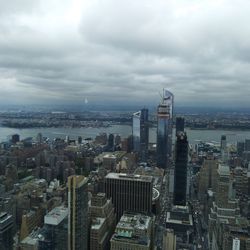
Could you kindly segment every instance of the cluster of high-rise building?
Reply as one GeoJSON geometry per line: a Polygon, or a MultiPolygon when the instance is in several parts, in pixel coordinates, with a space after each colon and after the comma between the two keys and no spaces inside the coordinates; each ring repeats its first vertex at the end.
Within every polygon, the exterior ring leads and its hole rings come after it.
{"type": "Polygon", "coordinates": [[[4,144],[0,151],[0,250],[88,250],[174,250],[179,249],[250,250],[250,144],[250,140],[238,142],[237,146],[228,144],[227,135],[222,135],[219,144],[200,142],[195,145],[190,145],[187,136],[184,117],[177,117],[174,123],[174,95],[164,88],[160,102],[156,110],[156,144],[149,142],[150,116],[146,107],[132,114],[132,135],[122,139],[120,135],[101,133],[93,140],[80,137],[73,141],[68,135],[65,140],[57,138],[52,141],[46,139],[39,133],[34,142],[31,138],[21,141],[19,135],[13,135],[8,145],[4,144]]]}

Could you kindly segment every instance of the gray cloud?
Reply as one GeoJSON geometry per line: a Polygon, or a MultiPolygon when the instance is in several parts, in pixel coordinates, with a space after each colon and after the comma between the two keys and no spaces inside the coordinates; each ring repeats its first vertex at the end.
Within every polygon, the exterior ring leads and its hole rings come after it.
{"type": "Polygon", "coordinates": [[[157,103],[159,99],[159,92],[164,87],[169,88],[175,95],[175,99],[178,104],[199,105],[249,105],[250,80],[250,32],[249,21],[250,2],[246,0],[232,1],[219,0],[189,1],[159,0],[153,1],[145,0],[131,1],[100,0],[72,1],[47,0],[39,1],[24,0],[22,1],[0,1],[0,71],[1,103],[15,103],[82,102],[85,96],[92,102],[119,102],[140,103],[144,105],[157,103]]]}

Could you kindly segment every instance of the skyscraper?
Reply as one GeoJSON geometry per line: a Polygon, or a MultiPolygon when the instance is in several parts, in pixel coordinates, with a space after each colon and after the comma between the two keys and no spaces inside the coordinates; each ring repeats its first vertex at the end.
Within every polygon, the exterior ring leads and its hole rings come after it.
{"type": "Polygon", "coordinates": [[[245,142],[245,151],[250,151],[250,139],[246,139],[245,142]]]}
{"type": "Polygon", "coordinates": [[[165,169],[169,164],[170,162],[170,158],[172,154],[172,136],[173,104],[173,98],[174,98],[173,94],[165,89],[164,88],[163,95],[163,99],[161,104],[159,104],[157,111],[157,166],[165,169]]]}
{"type": "Polygon", "coordinates": [[[105,190],[107,197],[112,199],[112,203],[114,204],[117,221],[119,220],[125,211],[147,213],[151,213],[152,205],[153,180],[152,176],[147,176],[133,175],[113,173],[109,173],[105,178],[105,190]]]}
{"type": "Polygon", "coordinates": [[[5,213],[0,213],[0,249],[2,250],[12,249],[13,239],[13,219],[12,215],[10,215],[4,212],[5,213]]]}
{"type": "Polygon", "coordinates": [[[185,206],[186,204],[186,200],[187,180],[187,173],[188,153],[188,143],[186,134],[182,132],[179,132],[177,136],[176,146],[175,153],[175,171],[174,192],[174,205],[178,205],[185,206]]]}
{"type": "Polygon", "coordinates": [[[227,143],[226,139],[226,135],[222,135],[221,138],[221,150],[226,150],[227,143]]]}
{"type": "Polygon", "coordinates": [[[210,211],[208,223],[209,229],[209,235],[210,239],[213,243],[214,249],[230,249],[226,248],[218,247],[224,243],[220,240],[225,237],[224,230],[218,230],[223,228],[223,224],[231,225],[235,224],[236,219],[241,217],[240,216],[239,200],[235,199],[234,192],[234,187],[233,183],[234,181],[231,174],[230,167],[227,165],[219,164],[217,171],[216,182],[216,187],[215,198],[210,211]]]}
{"type": "Polygon", "coordinates": [[[91,198],[91,203],[89,209],[89,214],[91,222],[90,229],[90,242],[89,249],[92,250],[102,250],[109,249],[109,241],[114,231],[116,223],[116,218],[114,212],[114,207],[111,201],[106,198],[106,194],[104,193],[98,193],[91,198]]]}
{"type": "Polygon", "coordinates": [[[68,220],[68,250],[87,250],[88,234],[88,200],[87,185],[88,179],[83,176],[69,176],[68,179],[68,213],[69,211],[68,220]]]}
{"type": "Polygon", "coordinates": [[[114,135],[112,134],[110,134],[108,138],[108,150],[110,151],[114,151],[114,135]]]}
{"type": "MultiPolygon", "coordinates": [[[[45,227],[48,235],[46,238],[45,242],[51,240],[54,246],[55,250],[59,249],[62,250],[66,250],[68,249],[67,244],[67,240],[68,220],[68,208],[66,208],[62,206],[58,207],[56,207],[48,213],[45,215],[44,220],[45,227]]],[[[43,249],[48,249],[45,245],[44,248],[40,248],[43,249]]]]}
{"type": "Polygon", "coordinates": [[[145,108],[133,114],[133,130],[132,128],[133,134],[133,150],[136,152],[138,152],[140,157],[142,161],[146,161],[148,152],[148,140],[149,136],[148,119],[148,109],[145,109],[145,108]]]}
{"type": "Polygon", "coordinates": [[[185,122],[184,117],[177,117],[176,120],[176,134],[177,136],[178,132],[184,132],[185,122]]]}

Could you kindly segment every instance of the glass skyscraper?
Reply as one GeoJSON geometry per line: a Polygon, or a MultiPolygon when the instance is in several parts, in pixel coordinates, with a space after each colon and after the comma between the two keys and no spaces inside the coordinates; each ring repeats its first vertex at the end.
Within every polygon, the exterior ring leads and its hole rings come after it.
{"type": "Polygon", "coordinates": [[[133,125],[132,129],[133,133],[133,151],[138,152],[141,160],[144,161],[146,161],[148,152],[148,140],[149,136],[148,119],[148,109],[145,109],[145,108],[133,114],[133,125]]]}
{"type": "Polygon", "coordinates": [[[177,205],[186,206],[186,200],[187,180],[187,174],[188,154],[188,142],[186,134],[183,132],[179,132],[177,136],[176,146],[175,153],[175,171],[174,192],[174,205],[177,205]]]}
{"type": "Polygon", "coordinates": [[[68,250],[88,250],[88,194],[87,190],[88,184],[88,180],[85,176],[76,175],[68,177],[68,233],[68,250]]]}
{"type": "Polygon", "coordinates": [[[163,94],[162,103],[158,105],[157,114],[157,166],[165,169],[169,165],[171,156],[172,154],[172,138],[173,116],[173,101],[174,97],[172,93],[165,89],[163,90],[163,94]]]}

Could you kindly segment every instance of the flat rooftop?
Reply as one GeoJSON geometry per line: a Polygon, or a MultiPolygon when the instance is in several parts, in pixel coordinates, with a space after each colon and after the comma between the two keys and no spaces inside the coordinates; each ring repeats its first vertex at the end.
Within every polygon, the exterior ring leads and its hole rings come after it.
{"type": "Polygon", "coordinates": [[[44,223],[50,225],[59,225],[68,215],[68,208],[61,206],[59,207],[57,207],[50,211],[49,213],[45,215],[44,219],[44,223]]]}
{"type": "Polygon", "coordinates": [[[167,223],[183,225],[186,225],[193,226],[193,222],[192,215],[184,210],[174,210],[176,211],[167,212],[166,224],[167,223]]]}
{"type": "Polygon", "coordinates": [[[151,217],[145,215],[139,214],[124,214],[121,218],[118,224],[117,223],[116,231],[119,234],[120,231],[131,230],[141,230],[145,231],[149,228],[151,220],[152,220],[151,217]]]}
{"type": "Polygon", "coordinates": [[[220,164],[219,163],[218,172],[219,175],[228,176],[230,175],[230,169],[228,165],[224,165],[220,164]]]}
{"type": "Polygon", "coordinates": [[[153,181],[153,177],[151,176],[145,176],[132,174],[120,173],[112,173],[114,172],[107,174],[105,178],[108,179],[121,179],[135,181],[133,180],[142,181],[146,181],[151,182],[153,181]]]}
{"type": "Polygon", "coordinates": [[[152,217],[141,214],[131,213],[125,213],[121,218],[119,222],[116,227],[115,233],[112,237],[111,241],[118,241],[130,243],[140,245],[144,245],[149,246],[150,244],[151,239],[150,238],[152,228],[152,217]]]}
{"type": "Polygon", "coordinates": [[[91,225],[91,229],[95,230],[99,230],[105,221],[105,218],[97,217],[96,219],[95,217],[95,221],[94,219],[91,225]]]}

